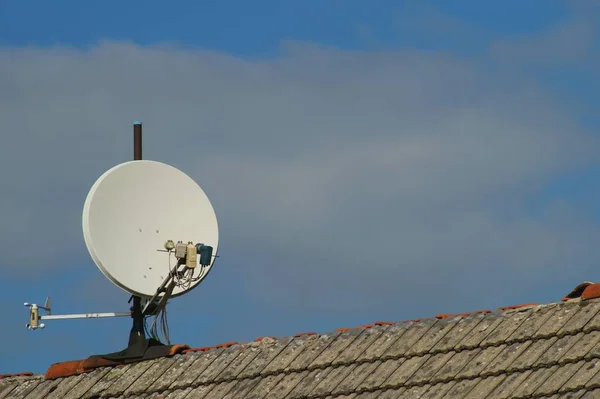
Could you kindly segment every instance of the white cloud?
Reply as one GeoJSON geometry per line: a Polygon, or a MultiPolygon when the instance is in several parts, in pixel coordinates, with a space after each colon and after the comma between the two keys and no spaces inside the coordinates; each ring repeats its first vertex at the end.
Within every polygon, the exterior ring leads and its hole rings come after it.
{"type": "MultiPolygon", "coordinates": [[[[221,267],[238,268],[250,294],[267,301],[308,309],[356,309],[382,303],[396,303],[419,294],[424,285],[437,287],[438,295],[451,295],[462,278],[479,281],[513,273],[515,277],[560,269],[569,261],[573,277],[599,259],[594,250],[598,226],[563,203],[534,216],[527,207],[528,201],[547,181],[598,159],[598,141],[579,126],[574,115],[552,100],[553,93],[531,83],[528,77],[501,71],[490,72],[476,60],[412,51],[394,51],[374,53],[346,52],[286,42],[282,56],[272,60],[244,60],[217,53],[169,46],[151,46],[106,42],[87,51],[62,48],[0,50],[1,205],[0,264],[7,268],[56,266],[86,254],[80,231],[80,211],[88,188],[105,169],[131,157],[131,120],[140,119],[145,123],[145,157],[169,162],[189,173],[204,187],[216,207],[223,235],[221,267]],[[31,241],[44,255],[22,249],[31,241]],[[243,261],[249,253],[256,262],[243,261]],[[362,294],[348,297],[348,290],[362,294]]],[[[473,295],[484,289],[477,284],[460,288],[461,295],[473,295]]],[[[507,289],[495,285],[486,289],[499,294],[507,289]]],[[[530,284],[514,281],[514,289],[530,284]]]]}
{"type": "Polygon", "coordinates": [[[527,61],[547,66],[550,62],[553,66],[557,64],[570,65],[584,60],[589,62],[593,60],[597,61],[597,56],[591,57],[600,43],[598,39],[600,32],[600,20],[595,12],[586,8],[593,6],[582,2],[572,4],[574,16],[565,20],[561,25],[533,35],[525,35],[497,41],[491,48],[491,53],[495,56],[510,62],[517,60],[517,64],[527,61]]]}

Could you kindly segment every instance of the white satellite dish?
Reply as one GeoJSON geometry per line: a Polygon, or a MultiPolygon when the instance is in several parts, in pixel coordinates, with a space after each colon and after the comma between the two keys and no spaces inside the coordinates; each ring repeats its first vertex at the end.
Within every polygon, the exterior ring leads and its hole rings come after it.
{"type": "MultiPolygon", "coordinates": [[[[104,275],[117,286],[130,293],[142,297],[152,298],[178,262],[174,251],[165,251],[166,241],[209,245],[216,256],[218,245],[218,224],[212,205],[201,187],[187,175],[174,167],[154,161],[129,161],[113,167],[99,177],[90,190],[84,205],[82,221],[85,243],[92,258],[104,275]]],[[[176,285],[170,295],[178,296],[196,287],[209,272],[214,261],[212,256],[208,265],[200,265],[200,256],[196,256],[194,266],[188,270],[189,278],[176,285]]]]}
{"type": "Polygon", "coordinates": [[[100,357],[115,361],[158,357],[169,354],[169,346],[163,345],[158,336],[158,320],[164,336],[169,342],[166,315],[166,304],[170,298],[184,294],[197,286],[209,273],[216,257],[219,239],[217,219],[211,203],[199,185],[182,171],[163,163],[142,160],[142,122],[134,122],[134,161],[126,162],[112,167],[96,180],[89,192],[84,204],[82,219],[83,234],[87,248],[95,264],[110,281],[132,295],[133,303],[129,312],[91,313],[55,315],[51,313],[49,297],[43,306],[32,303],[24,303],[30,310],[30,322],[25,326],[32,330],[45,327],[41,320],[86,318],[131,317],[133,321],[127,349],[100,357]],[[146,317],[155,317],[149,332],[151,337],[146,339],[146,317]]]}

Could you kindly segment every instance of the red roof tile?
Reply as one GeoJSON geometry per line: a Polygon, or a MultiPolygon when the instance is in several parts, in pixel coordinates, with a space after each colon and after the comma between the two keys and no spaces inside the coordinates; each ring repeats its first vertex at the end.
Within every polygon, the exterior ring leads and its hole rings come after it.
{"type": "MultiPolygon", "coordinates": [[[[45,375],[45,379],[51,379],[62,378],[74,375],[85,373],[101,367],[112,367],[137,362],[146,359],[133,360],[129,360],[125,362],[119,362],[105,359],[98,356],[93,356],[83,360],[69,361],[52,364],[47,371],[45,375]]],[[[172,356],[179,353],[183,353],[186,349],[190,348],[186,345],[173,345],[169,350],[168,356],[172,356]]]]}
{"type": "Polygon", "coordinates": [[[596,283],[597,284],[591,284],[586,287],[581,295],[582,300],[583,299],[591,299],[600,297],[600,284],[596,283]]]}

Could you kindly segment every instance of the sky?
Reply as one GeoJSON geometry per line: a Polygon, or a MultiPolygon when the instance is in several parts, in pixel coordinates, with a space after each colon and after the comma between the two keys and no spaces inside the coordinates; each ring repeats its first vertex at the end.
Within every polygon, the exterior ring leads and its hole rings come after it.
{"type": "Polygon", "coordinates": [[[558,301],[581,281],[599,281],[600,193],[596,179],[600,170],[600,2],[596,1],[379,1],[282,1],[124,2],[19,2],[0,0],[0,259],[2,315],[0,373],[44,372],[50,364],[124,349],[131,324],[129,319],[49,321],[44,330],[26,331],[28,313],[22,302],[42,303],[50,295],[54,314],[127,311],[129,295],[104,278],[87,253],[81,230],[81,211],[89,188],[106,169],[132,158],[132,121],[144,122],[144,158],[169,163],[193,177],[210,197],[220,224],[219,258],[209,276],[194,290],[169,302],[171,341],[198,347],[313,331],[321,333],[378,321],[397,321],[525,303],[558,301]]]}

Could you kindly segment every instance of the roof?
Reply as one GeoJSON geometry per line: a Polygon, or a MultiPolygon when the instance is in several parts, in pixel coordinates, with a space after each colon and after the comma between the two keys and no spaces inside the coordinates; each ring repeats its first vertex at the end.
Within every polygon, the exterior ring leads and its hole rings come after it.
{"type": "Polygon", "coordinates": [[[11,375],[0,379],[0,398],[151,398],[155,399],[272,398],[372,399],[401,398],[600,398],[600,284],[583,283],[560,302],[542,305],[530,304],[501,308],[494,312],[482,311],[457,315],[438,315],[434,318],[395,323],[381,322],[350,329],[341,329],[325,334],[310,333],[284,338],[262,338],[247,344],[230,343],[208,348],[187,349],[183,346],[172,356],[124,365],[84,365],[85,361],[57,363],[51,366],[45,375],[11,375]]]}

